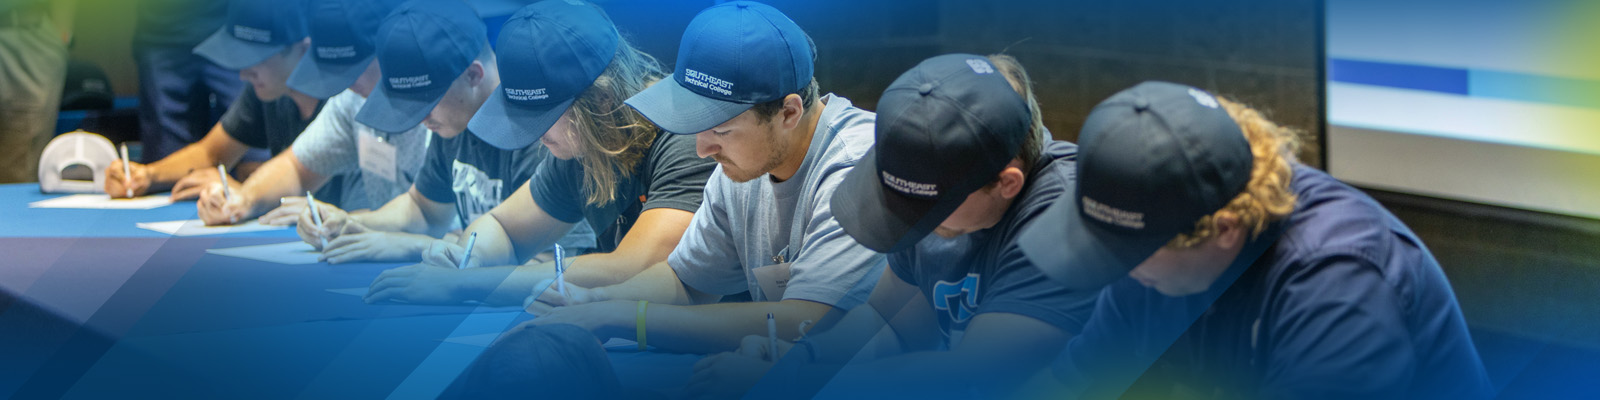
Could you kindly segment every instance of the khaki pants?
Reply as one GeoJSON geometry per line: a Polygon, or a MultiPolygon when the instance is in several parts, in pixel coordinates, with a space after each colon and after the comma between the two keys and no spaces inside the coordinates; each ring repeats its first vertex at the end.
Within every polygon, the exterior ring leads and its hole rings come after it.
{"type": "Polygon", "coordinates": [[[54,25],[45,12],[38,12],[15,17],[23,23],[0,27],[0,183],[34,182],[38,179],[37,171],[40,153],[53,135],[66,72],[67,49],[54,25]]]}

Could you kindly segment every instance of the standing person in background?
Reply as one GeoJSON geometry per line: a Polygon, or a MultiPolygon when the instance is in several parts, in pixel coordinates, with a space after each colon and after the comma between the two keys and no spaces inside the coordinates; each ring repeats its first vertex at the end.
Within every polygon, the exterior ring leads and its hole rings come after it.
{"type": "Polygon", "coordinates": [[[75,0],[0,0],[0,184],[37,181],[38,158],[53,135],[67,68],[67,45],[70,40],[75,0]]]}
{"type": "MultiPolygon", "coordinates": [[[[234,69],[226,68],[202,56],[194,54],[192,50],[221,27],[225,22],[228,0],[138,0],[137,24],[133,39],[133,54],[139,73],[139,139],[143,146],[139,162],[148,163],[157,161],[198,140],[208,132],[243,89],[244,84],[234,69]]],[[[264,150],[252,149],[245,157],[245,161],[262,161],[268,156],[264,150]]]]}
{"type": "MultiPolygon", "coordinates": [[[[221,177],[212,171],[219,165],[234,167],[235,175],[243,179],[249,173],[236,167],[251,148],[265,148],[273,155],[287,148],[320,111],[324,103],[318,99],[287,87],[288,76],[309,48],[304,20],[304,0],[235,0],[230,3],[228,23],[194,49],[195,53],[226,67],[240,69],[239,77],[249,83],[215,127],[201,139],[152,164],[131,163],[125,177],[121,160],[114,161],[106,171],[105,190],[112,198],[171,190],[173,200],[196,198],[213,183],[226,182],[231,186],[238,186],[232,177],[221,177]]],[[[329,184],[318,191],[317,197],[337,199],[343,184],[329,184]]]]}

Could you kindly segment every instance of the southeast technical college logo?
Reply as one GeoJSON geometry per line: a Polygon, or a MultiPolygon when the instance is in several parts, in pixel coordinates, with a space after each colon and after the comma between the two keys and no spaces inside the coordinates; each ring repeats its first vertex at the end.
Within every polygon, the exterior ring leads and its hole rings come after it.
{"type": "Polygon", "coordinates": [[[957,326],[963,326],[973,316],[978,305],[979,286],[981,275],[974,273],[970,273],[959,282],[940,281],[935,284],[932,297],[935,309],[944,312],[949,319],[951,325],[948,330],[957,330],[957,326]]]}

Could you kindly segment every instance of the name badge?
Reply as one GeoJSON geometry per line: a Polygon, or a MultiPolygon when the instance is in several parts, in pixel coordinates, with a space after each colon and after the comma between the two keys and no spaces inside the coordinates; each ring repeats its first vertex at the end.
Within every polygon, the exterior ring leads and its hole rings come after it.
{"type": "Polygon", "coordinates": [[[358,134],[358,153],[359,165],[363,172],[372,176],[380,177],[391,182],[397,182],[397,176],[396,147],[371,134],[358,134]]]}
{"type": "Polygon", "coordinates": [[[778,301],[782,299],[791,275],[790,267],[791,263],[785,263],[775,264],[756,268],[752,270],[758,285],[764,296],[766,301],[778,301]]]}

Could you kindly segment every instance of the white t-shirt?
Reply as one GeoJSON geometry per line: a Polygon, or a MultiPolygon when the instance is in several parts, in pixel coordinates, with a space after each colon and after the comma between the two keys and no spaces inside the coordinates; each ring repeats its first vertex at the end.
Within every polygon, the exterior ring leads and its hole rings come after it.
{"type": "Polygon", "coordinates": [[[408,190],[422,165],[432,133],[420,124],[406,131],[397,133],[382,132],[355,121],[355,116],[367,99],[347,89],[329,99],[322,110],[293,143],[292,148],[295,155],[306,168],[325,177],[347,174],[353,176],[359,174],[360,179],[347,179],[353,186],[345,188],[340,207],[348,210],[375,209],[408,190]],[[380,157],[393,160],[375,165],[369,159],[364,168],[362,157],[380,157]],[[380,171],[375,168],[393,168],[393,171],[380,171]],[[393,148],[392,156],[387,154],[386,148],[393,148]],[[363,147],[369,148],[367,154],[363,154],[363,147]],[[363,137],[370,141],[362,145],[363,137]]]}

